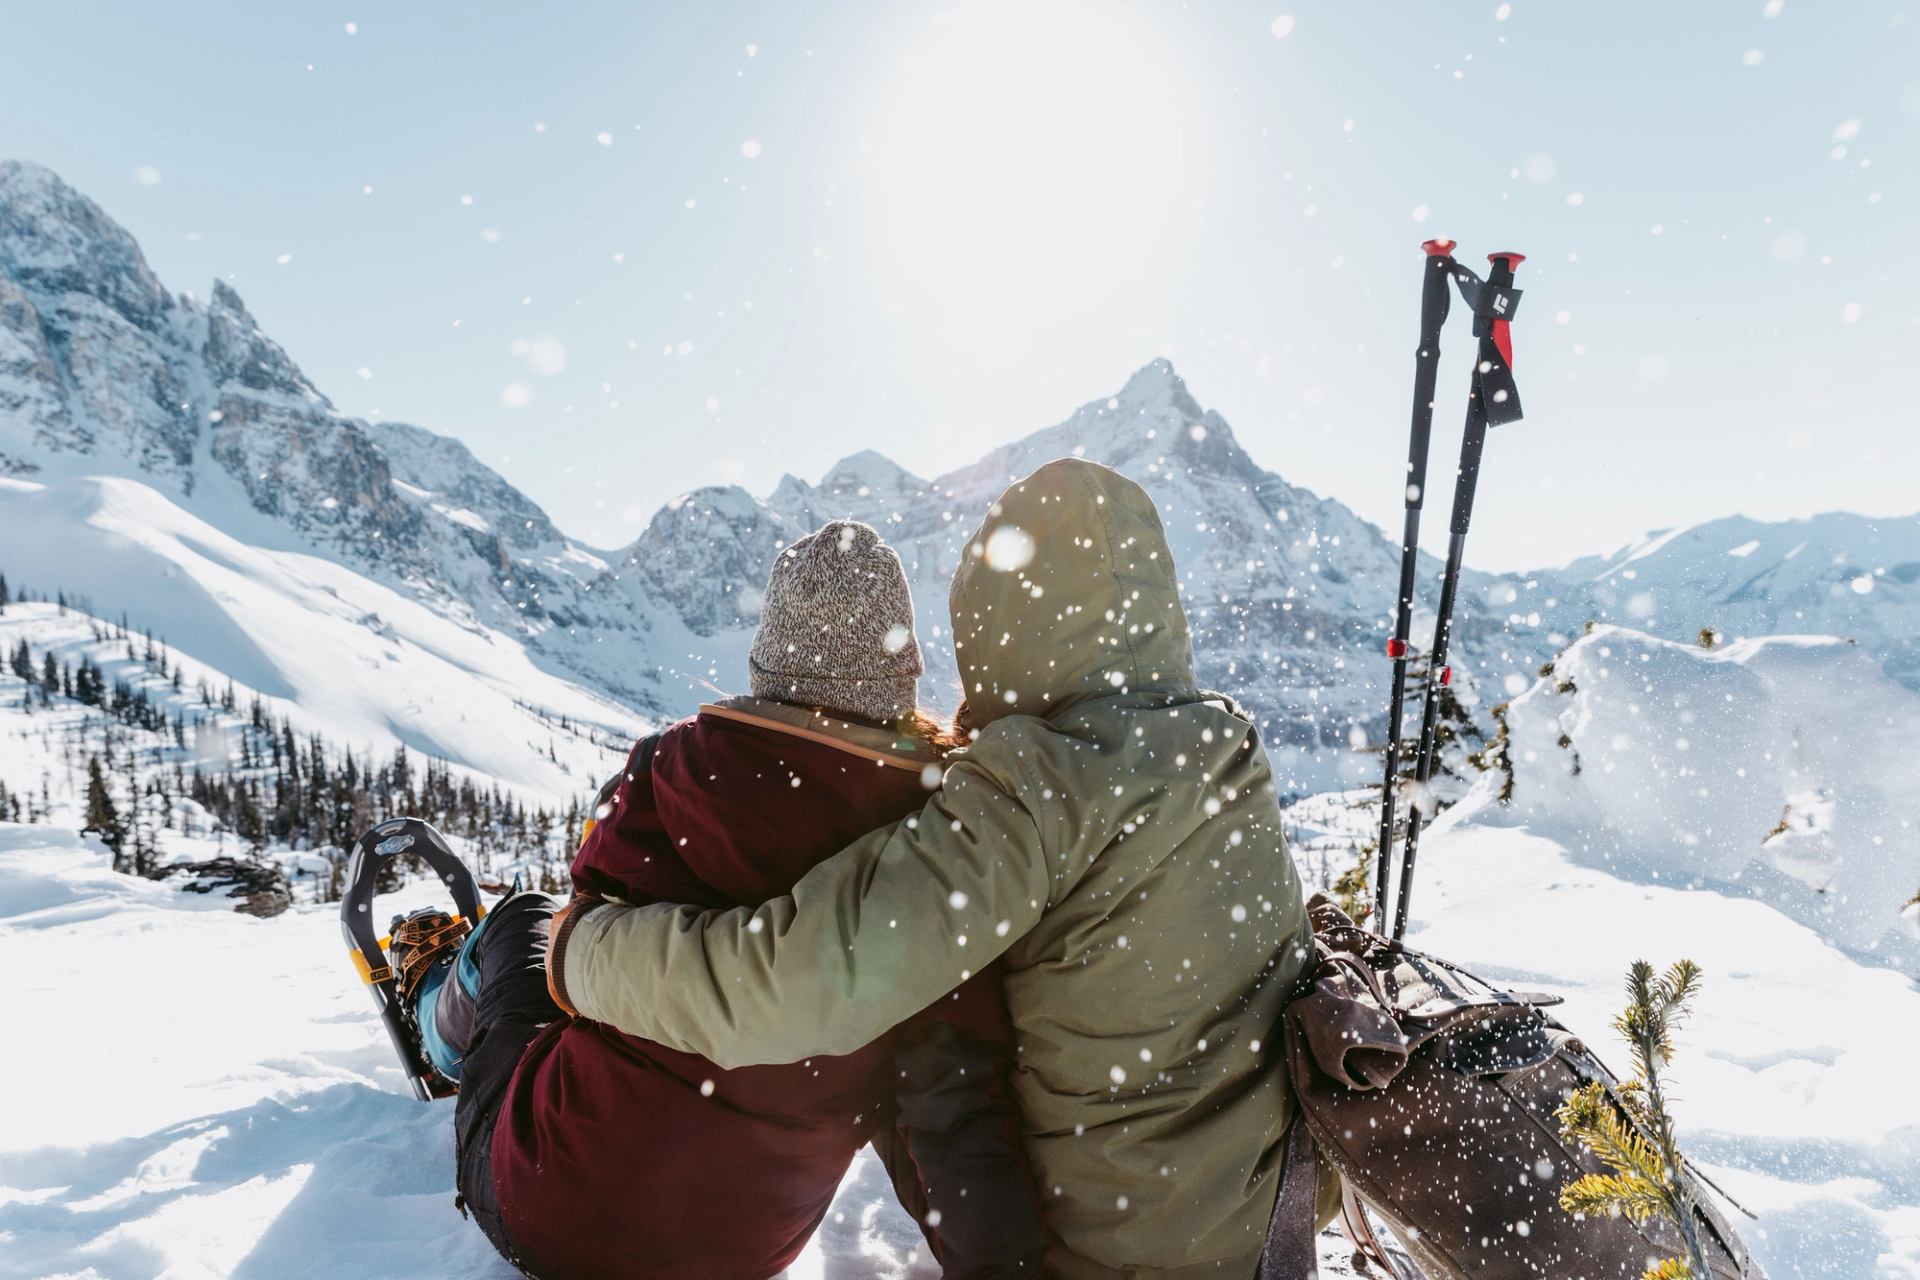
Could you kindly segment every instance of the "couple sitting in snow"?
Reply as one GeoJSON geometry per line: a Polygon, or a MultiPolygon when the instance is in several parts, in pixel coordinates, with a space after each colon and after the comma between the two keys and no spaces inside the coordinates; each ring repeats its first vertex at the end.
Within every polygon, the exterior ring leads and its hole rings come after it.
{"type": "Polygon", "coordinates": [[[1252,1277],[1260,1270],[1293,1104],[1270,1032],[1305,962],[1309,933],[1267,759],[1252,725],[1227,698],[1198,689],[1174,564],[1154,505],[1139,486],[1095,464],[1062,459],[1007,489],[967,546],[950,591],[952,634],[967,703],[950,733],[917,710],[918,649],[901,561],[866,525],[834,522],[777,556],[751,656],[751,697],[721,702],[637,745],[574,860],[571,903],[520,892],[495,907],[459,957],[428,928],[397,931],[394,954],[448,1074],[458,1074],[458,1182],[465,1203],[498,1249],[533,1276],[770,1277],[793,1260],[822,1219],[854,1154],[872,1142],[947,1276],[1252,1277]]]}

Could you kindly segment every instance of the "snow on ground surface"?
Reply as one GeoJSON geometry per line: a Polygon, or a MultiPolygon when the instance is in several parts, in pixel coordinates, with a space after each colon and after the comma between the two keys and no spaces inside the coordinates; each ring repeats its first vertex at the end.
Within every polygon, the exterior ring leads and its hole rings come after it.
{"type": "Polygon", "coordinates": [[[1760,1220],[1735,1222],[1772,1277],[1920,1277],[1920,1098],[1911,1086],[1920,1052],[1920,990],[1903,974],[1862,964],[1765,903],[1680,887],[1635,883],[1578,864],[1560,843],[1527,827],[1482,828],[1446,815],[1429,845],[1410,942],[1507,985],[1552,991],[1568,997],[1558,1016],[1620,1070],[1628,1056],[1607,1028],[1622,1003],[1625,968],[1636,957],[1664,966],[1688,956],[1705,968],[1706,985],[1679,1043],[1671,1077],[1683,1148],[1760,1220]]]}
{"type": "MultiPolygon", "coordinates": [[[[0,826],[0,961],[10,975],[9,1021],[52,1029],[31,1054],[9,1054],[0,1178],[0,1276],[184,1277],[397,1274],[425,1277],[513,1275],[453,1206],[452,1104],[415,1102],[349,964],[333,906],[302,907],[274,920],[256,920],[172,887],[114,874],[103,850],[57,827],[0,826]]],[[[885,1177],[866,1160],[851,1173],[838,1213],[794,1275],[907,1277],[914,1230],[898,1213],[882,1213],[885,1177]]],[[[380,901],[398,911],[432,903],[436,886],[426,880],[380,901]]]]}
{"type": "MultiPolygon", "coordinates": [[[[452,1101],[415,1102],[347,959],[334,906],[307,907],[264,921],[227,911],[224,904],[110,871],[105,850],[60,827],[0,825],[0,969],[9,976],[8,1021],[33,1028],[34,1052],[7,1054],[4,1121],[0,1128],[0,1277],[168,1278],[393,1275],[442,1280],[515,1275],[453,1207],[452,1101]]],[[[787,1275],[794,1280],[920,1280],[937,1275],[876,1159],[865,1152],[850,1170],[826,1224],[787,1275]]],[[[429,880],[380,900],[397,912],[436,901],[429,880]]],[[[1330,1261],[1346,1252],[1329,1238],[1330,1261]]],[[[1351,1274],[1335,1262],[1328,1276],[1351,1274]]]]}

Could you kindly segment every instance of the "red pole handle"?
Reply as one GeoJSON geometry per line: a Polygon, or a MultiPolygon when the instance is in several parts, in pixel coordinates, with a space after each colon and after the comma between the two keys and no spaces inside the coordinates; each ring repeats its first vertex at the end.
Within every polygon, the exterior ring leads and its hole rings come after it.
{"type": "Polygon", "coordinates": [[[1451,255],[1456,246],[1456,242],[1448,239],[1433,239],[1423,242],[1422,247],[1427,255],[1433,257],[1451,255]]]}
{"type": "MultiPolygon", "coordinates": [[[[1509,321],[1502,318],[1493,321],[1491,328],[1491,338],[1510,370],[1513,364],[1513,355],[1509,321]]],[[[1496,267],[1505,266],[1510,277],[1515,268],[1525,260],[1525,255],[1510,250],[1488,254],[1489,260],[1496,267]]]]}

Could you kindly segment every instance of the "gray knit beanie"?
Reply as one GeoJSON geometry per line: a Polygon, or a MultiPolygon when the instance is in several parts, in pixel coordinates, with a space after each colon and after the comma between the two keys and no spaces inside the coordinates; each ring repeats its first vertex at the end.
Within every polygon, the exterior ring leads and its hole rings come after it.
{"type": "Polygon", "coordinates": [[[913,603],[899,557],[868,524],[850,521],[833,521],[781,551],[772,567],[749,660],[751,693],[757,697],[824,709],[871,721],[891,724],[917,707],[917,679],[924,669],[914,629],[913,603]]]}

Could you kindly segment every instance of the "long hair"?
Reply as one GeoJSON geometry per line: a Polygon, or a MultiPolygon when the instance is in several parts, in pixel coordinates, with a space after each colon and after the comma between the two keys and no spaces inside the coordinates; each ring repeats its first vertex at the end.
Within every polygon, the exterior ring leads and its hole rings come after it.
{"type": "Polygon", "coordinates": [[[917,708],[903,717],[899,724],[900,731],[907,736],[921,740],[943,756],[969,744],[975,732],[965,725],[963,718],[967,709],[964,701],[951,723],[944,723],[923,709],[917,708]]]}

